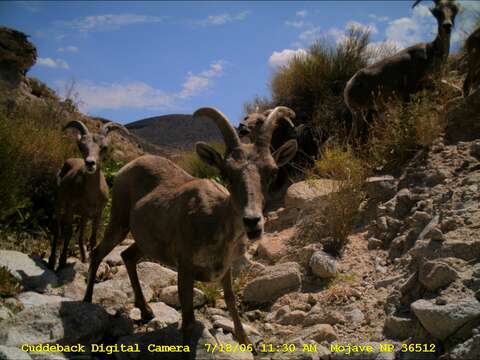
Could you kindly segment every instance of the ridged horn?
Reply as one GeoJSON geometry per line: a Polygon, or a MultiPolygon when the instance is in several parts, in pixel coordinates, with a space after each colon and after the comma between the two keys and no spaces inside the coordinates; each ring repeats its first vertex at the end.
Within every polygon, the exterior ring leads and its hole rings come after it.
{"type": "Polygon", "coordinates": [[[256,146],[263,146],[270,147],[273,132],[277,126],[280,119],[286,119],[293,126],[291,119],[295,118],[295,112],[289,108],[284,106],[278,106],[271,111],[268,115],[255,141],[256,146]]]}
{"type": "Polygon", "coordinates": [[[77,120],[73,120],[66,124],[63,128],[63,130],[65,130],[69,128],[73,128],[79,131],[82,136],[89,134],[89,130],[88,129],[82,122],[77,120]]]}
{"type": "Polygon", "coordinates": [[[129,131],[124,126],[117,123],[109,122],[102,126],[101,131],[102,135],[106,136],[112,131],[118,130],[121,131],[127,135],[129,134],[129,131]]]}
{"type": "Polygon", "coordinates": [[[237,133],[235,129],[228,120],[226,116],[221,112],[215,108],[205,107],[206,108],[201,108],[195,111],[193,115],[193,118],[206,117],[214,121],[221,133],[224,140],[225,144],[228,149],[233,149],[240,146],[240,140],[237,133]]]}

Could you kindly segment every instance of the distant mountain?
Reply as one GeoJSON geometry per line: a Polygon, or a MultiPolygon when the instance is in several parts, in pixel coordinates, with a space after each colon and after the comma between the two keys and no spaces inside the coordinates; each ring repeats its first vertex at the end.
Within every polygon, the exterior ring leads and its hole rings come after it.
{"type": "Polygon", "coordinates": [[[217,127],[212,121],[207,119],[203,120],[193,119],[192,115],[174,114],[148,118],[133,122],[125,125],[129,131],[151,143],[162,147],[171,148],[179,150],[192,150],[196,141],[215,142],[222,142],[222,137],[217,127]]]}

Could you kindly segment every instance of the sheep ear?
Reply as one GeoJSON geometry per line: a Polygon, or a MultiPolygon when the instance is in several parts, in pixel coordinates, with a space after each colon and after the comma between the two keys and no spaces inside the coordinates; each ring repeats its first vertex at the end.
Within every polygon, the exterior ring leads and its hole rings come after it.
{"type": "Polygon", "coordinates": [[[222,157],[216,150],[206,143],[202,142],[197,142],[195,148],[196,148],[196,152],[202,161],[209,165],[214,166],[221,170],[223,165],[223,161],[222,157]]]}

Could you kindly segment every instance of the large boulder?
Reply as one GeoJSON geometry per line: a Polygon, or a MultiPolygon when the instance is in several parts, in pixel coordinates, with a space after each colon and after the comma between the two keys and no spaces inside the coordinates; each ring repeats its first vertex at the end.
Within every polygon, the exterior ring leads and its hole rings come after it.
{"type": "Polygon", "coordinates": [[[444,305],[438,305],[434,304],[429,301],[421,299],[411,304],[411,309],[425,329],[432,335],[440,340],[444,340],[451,335],[463,325],[472,320],[480,318],[480,303],[475,299],[471,299],[444,305]]]}
{"type": "Polygon", "coordinates": [[[31,360],[31,358],[28,353],[25,352],[21,350],[17,347],[9,347],[2,345],[0,345],[0,360],[31,360]]]}
{"type": "Polygon", "coordinates": [[[307,342],[309,340],[313,340],[319,343],[324,341],[331,342],[337,339],[337,336],[334,329],[331,325],[327,324],[318,324],[313,326],[312,326],[299,331],[289,338],[287,342],[294,342],[300,340],[303,342],[307,342]]]}
{"type": "Polygon", "coordinates": [[[458,275],[456,271],[451,267],[447,264],[440,261],[427,261],[420,267],[419,276],[419,280],[428,290],[433,291],[439,289],[448,285],[457,279],[458,275]]]}
{"type": "Polygon", "coordinates": [[[338,191],[340,186],[340,181],[325,179],[320,179],[316,180],[312,180],[302,181],[295,183],[289,187],[285,196],[285,208],[297,208],[301,209],[309,205],[314,204],[316,208],[326,206],[328,202],[328,197],[330,194],[338,191]]]}
{"type": "Polygon", "coordinates": [[[20,280],[25,290],[31,290],[39,292],[48,292],[52,287],[56,287],[58,283],[58,279],[54,272],[48,269],[42,259],[35,257],[31,257],[21,252],[8,250],[0,250],[0,266],[6,267],[14,277],[20,280]]]}
{"type": "Polygon", "coordinates": [[[47,295],[34,292],[24,292],[18,295],[18,299],[26,309],[35,306],[50,304],[54,304],[63,302],[68,301],[74,301],[71,299],[55,295],[47,295]]]}
{"type": "Polygon", "coordinates": [[[280,296],[292,291],[298,290],[301,285],[301,273],[299,264],[294,262],[288,262],[268,267],[264,270],[254,279],[247,284],[244,290],[244,301],[255,303],[266,303],[274,300],[280,296]]]}
{"type": "MultiPolygon", "coordinates": [[[[3,322],[0,331],[0,344],[8,346],[21,346],[22,344],[57,343],[65,344],[80,343],[93,343],[101,341],[104,337],[112,331],[113,317],[109,316],[105,310],[99,305],[87,303],[69,301],[29,307],[23,310],[10,319],[3,322]]],[[[125,334],[132,330],[130,329],[125,329],[125,334]]]]}
{"type": "Polygon", "coordinates": [[[292,227],[286,229],[279,232],[271,233],[265,233],[261,240],[260,240],[258,244],[257,251],[259,258],[264,259],[270,262],[270,263],[274,263],[280,259],[284,256],[288,254],[288,244],[291,239],[296,236],[296,227],[292,227]]]}
{"type": "Polygon", "coordinates": [[[369,198],[378,201],[386,201],[392,198],[396,194],[398,181],[394,177],[389,175],[384,176],[370,177],[365,180],[365,189],[367,194],[369,198]]]}
{"type": "MultiPolygon", "coordinates": [[[[176,324],[180,321],[181,317],[178,311],[162,302],[148,303],[154,314],[154,318],[150,321],[149,325],[152,325],[156,328],[162,328],[167,326],[171,324],[176,324]]],[[[134,308],[130,313],[130,317],[134,320],[141,320],[141,315],[139,308],[134,308]]]]}
{"type": "Polygon", "coordinates": [[[455,346],[449,353],[449,359],[453,360],[474,359],[480,359],[480,335],[476,335],[466,341],[455,346]]]}

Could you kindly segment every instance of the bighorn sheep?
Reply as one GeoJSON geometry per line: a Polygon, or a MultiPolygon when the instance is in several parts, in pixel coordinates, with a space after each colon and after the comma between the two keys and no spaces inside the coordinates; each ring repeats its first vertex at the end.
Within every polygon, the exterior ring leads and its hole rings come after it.
{"type": "Polygon", "coordinates": [[[123,126],[112,123],[104,124],[99,134],[91,134],[86,126],[80,121],[70,121],[63,129],[78,129],[78,147],[84,159],[72,158],[67,160],[57,174],[57,183],[58,187],[55,205],[55,213],[56,221],[51,248],[51,253],[48,264],[51,269],[55,268],[57,243],[59,237],[63,237],[63,249],[59,261],[59,268],[64,267],[66,263],[68,246],[72,233],[74,215],[80,215],[80,219],[78,239],[81,261],[85,262],[85,251],[83,241],[84,229],[87,219],[92,219],[92,228],[89,242],[91,250],[95,246],[97,229],[101,222],[103,211],[108,199],[108,187],[101,169],[102,156],[109,144],[108,134],[113,130],[122,130],[129,133],[123,126]]]}
{"type": "Polygon", "coordinates": [[[195,320],[193,308],[193,280],[210,281],[221,279],[226,303],[233,320],[237,339],[245,345],[249,342],[238,315],[231,279],[231,267],[234,259],[245,254],[246,240],[257,240],[262,236],[264,225],[263,208],[265,195],[269,182],[273,180],[279,168],[292,159],[297,149],[296,140],[289,141],[272,154],[270,150],[271,136],[279,117],[294,117],[293,111],[285,107],[277,107],[266,119],[255,142],[251,144],[242,144],[234,128],[220,111],[212,108],[201,108],[194,113],[194,118],[205,117],[214,121],[222,135],[227,148],[224,157],[204,142],[196,143],[196,152],[205,163],[217,167],[228,184],[228,190],[212,180],[195,178],[169,160],[151,155],[143,156],[132,161],[121,169],[114,180],[111,217],[102,242],[93,250],[84,302],[91,302],[96,271],[103,258],[131,231],[135,242],[122,253],[135,296],[135,304],[141,311],[142,320],[147,321],[153,317],[152,311],[146,302],[142,292],[136,270],[136,264],[145,255],[178,270],[178,289],[182,313],[182,329],[184,345],[190,345],[195,320]]]}
{"type": "Polygon", "coordinates": [[[480,27],[478,27],[467,39],[465,43],[465,47],[468,69],[467,75],[464,82],[463,89],[464,96],[468,96],[473,89],[479,87],[480,83],[480,27]]]}
{"type": "MultiPolygon", "coordinates": [[[[437,20],[438,28],[437,36],[433,42],[416,44],[378,62],[359,70],[348,82],[344,90],[344,100],[354,117],[354,123],[361,121],[367,121],[366,115],[370,112],[377,112],[376,104],[394,95],[401,97],[405,101],[409,100],[410,95],[421,89],[427,77],[439,69],[448,57],[450,44],[450,36],[459,7],[455,0],[434,0],[435,5],[430,11],[437,20]]],[[[422,1],[416,0],[413,7],[422,1]]]]}

